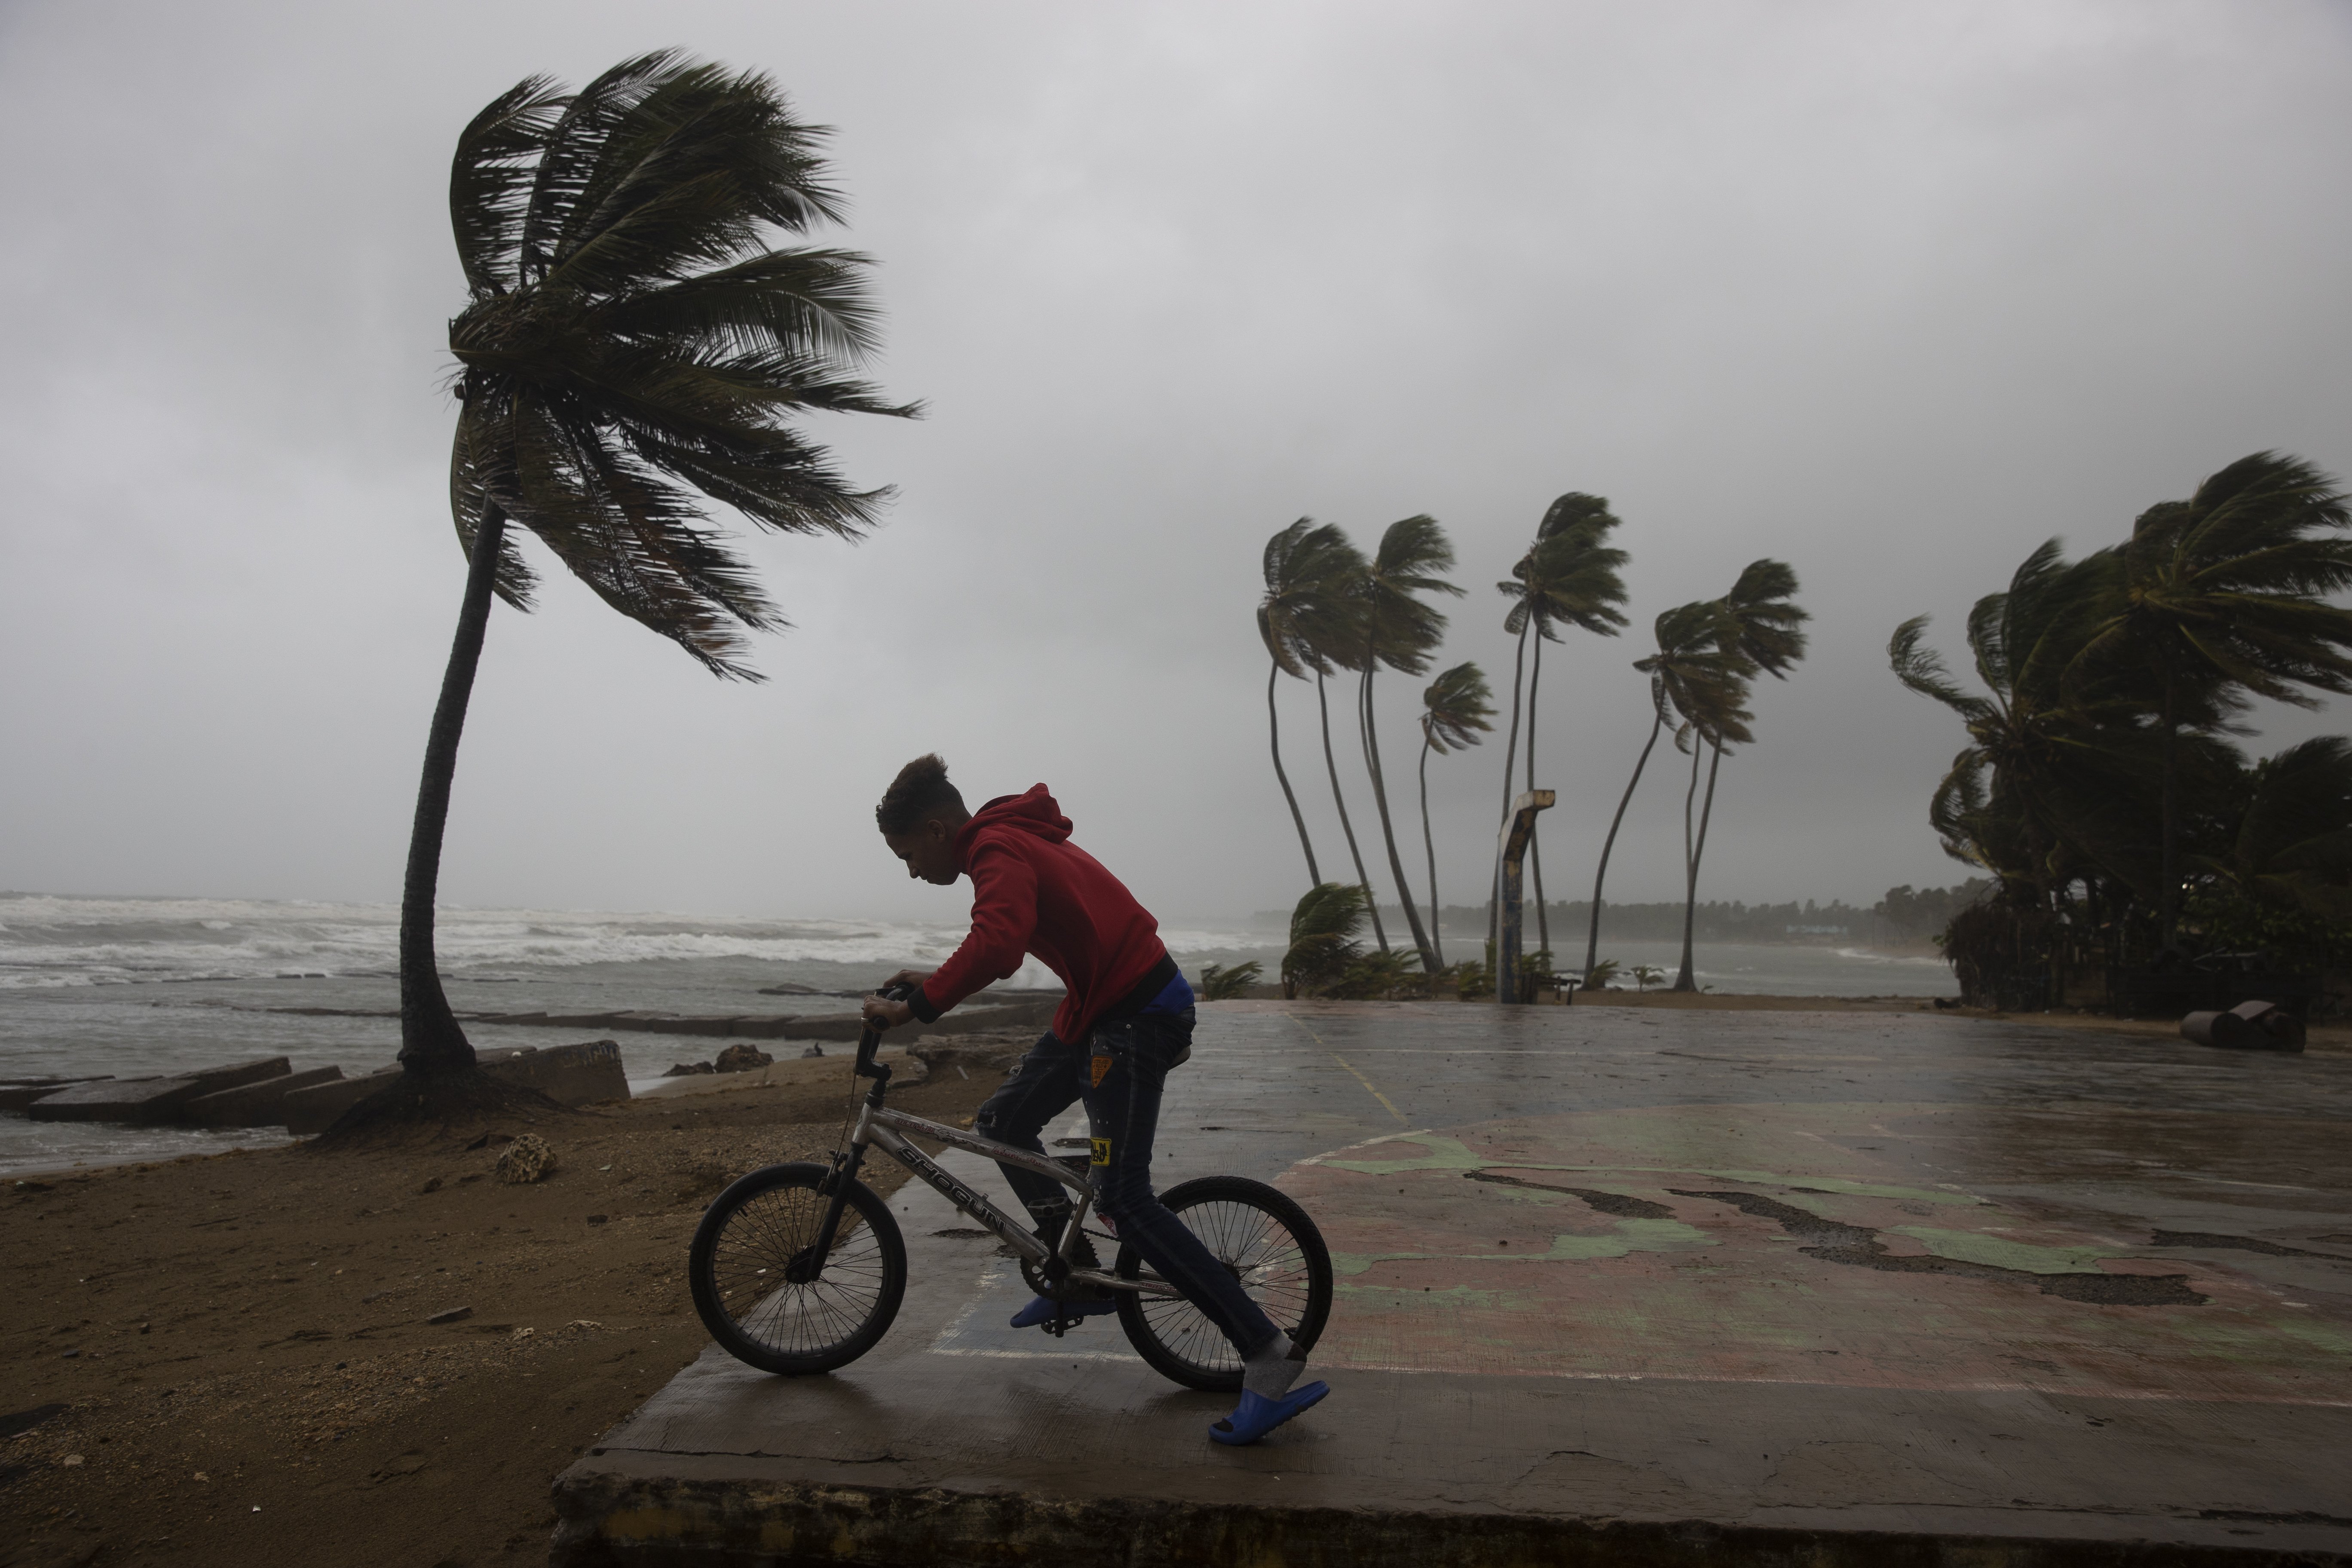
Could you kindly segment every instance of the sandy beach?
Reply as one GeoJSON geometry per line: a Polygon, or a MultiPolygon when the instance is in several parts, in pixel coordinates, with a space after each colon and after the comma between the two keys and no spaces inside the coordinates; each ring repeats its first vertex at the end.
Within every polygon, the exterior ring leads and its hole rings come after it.
{"type": "MultiPolygon", "coordinates": [[[[0,1191],[0,1337],[10,1370],[0,1403],[0,1559],[14,1568],[55,1564],[332,1563],[355,1568],[543,1561],[550,1529],[549,1479],[706,1344],[683,1280],[686,1248],[703,1204],[731,1177],[760,1165],[830,1152],[846,1104],[847,1061],[802,1062],[765,1087],[611,1105],[548,1118],[534,1128],[557,1148],[559,1170],[535,1185],[504,1185],[492,1173],[497,1152],[463,1130],[404,1147],[326,1152],[303,1145],[16,1180],[0,1191]],[[436,1327],[426,1317],[463,1306],[471,1316],[436,1327]]],[[[898,1094],[893,1102],[938,1120],[968,1118],[1000,1074],[949,1069],[898,1094]]],[[[867,1180],[893,1191],[905,1173],[881,1161],[867,1180]]]]}

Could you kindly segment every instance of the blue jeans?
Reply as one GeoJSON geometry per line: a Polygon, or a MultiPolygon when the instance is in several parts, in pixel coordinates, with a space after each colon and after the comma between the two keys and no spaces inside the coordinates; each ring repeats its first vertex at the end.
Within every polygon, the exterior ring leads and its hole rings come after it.
{"type": "MultiPolygon", "coordinates": [[[[1190,1008],[1178,1015],[1147,1015],[1097,1025],[1075,1046],[1047,1031],[980,1110],[973,1129],[983,1136],[1043,1154],[1040,1134],[1048,1122],[1082,1099],[1091,1123],[1093,1183],[1097,1206],[1149,1266],[1219,1328],[1244,1358],[1272,1342],[1279,1330],[1195,1235],[1152,1194],[1149,1172],[1165,1074],[1188,1053],[1195,1016],[1190,1008]]],[[[1005,1178],[1032,1215],[1052,1232],[1070,1210],[1067,1189],[1034,1172],[1001,1163],[1005,1178]]]]}

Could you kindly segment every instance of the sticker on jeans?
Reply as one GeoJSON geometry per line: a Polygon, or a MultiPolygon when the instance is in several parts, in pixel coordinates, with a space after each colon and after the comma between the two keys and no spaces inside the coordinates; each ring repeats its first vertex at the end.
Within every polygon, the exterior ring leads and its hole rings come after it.
{"type": "Polygon", "coordinates": [[[1090,1059],[1091,1080],[1090,1087],[1099,1088],[1113,1066],[1115,1058],[1106,1055],[1095,1055],[1090,1059]]]}
{"type": "Polygon", "coordinates": [[[1110,1162],[1111,1139],[1094,1137],[1088,1140],[1091,1152],[1090,1161],[1092,1166],[1108,1167],[1110,1162]]]}

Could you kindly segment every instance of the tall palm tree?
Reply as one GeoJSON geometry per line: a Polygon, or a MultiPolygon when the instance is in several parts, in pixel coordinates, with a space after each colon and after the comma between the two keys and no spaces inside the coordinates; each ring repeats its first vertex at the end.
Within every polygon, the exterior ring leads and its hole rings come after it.
{"type": "Polygon", "coordinates": [[[1436,521],[1423,514],[1401,520],[1386,529],[1362,578],[1362,655],[1359,702],[1360,736],[1390,865],[1403,911],[1425,972],[1433,973],[1439,964],[1428,932],[1423,929],[1394,838],[1375,722],[1374,678],[1381,664],[1409,675],[1423,675],[1443,637],[1447,618],[1420,596],[1436,592],[1458,596],[1465,591],[1438,574],[1454,566],[1454,549],[1436,521]]]}
{"type": "Polygon", "coordinates": [[[2123,550],[2124,599],[2079,655],[2085,667],[2132,658],[2152,670],[2159,689],[2160,791],[2159,942],[2172,946],[2180,888],[2179,737],[2194,685],[2217,680],[2231,689],[2303,707],[2317,706],[2303,689],[2352,693],[2352,611],[2326,602],[2352,584],[2352,542],[2340,536],[2352,522],[2344,494],[2331,478],[2302,459],[2266,450],[2240,459],[2206,479],[2189,500],[2160,503],[2141,515],[2123,550]]]}
{"type": "Polygon", "coordinates": [[[1466,662],[1444,671],[1424,691],[1424,708],[1419,721],[1424,742],[1419,763],[1420,800],[1431,894],[1429,934],[1436,963],[1432,971],[1443,967],[1442,915],[1428,808],[1426,768],[1430,754],[1465,749],[1479,742],[1479,733],[1491,731],[1492,701],[1486,678],[1475,662],[1466,662]]]}
{"type": "MultiPolygon", "coordinates": [[[[1810,615],[1795,603],[1798,582],[1792,568],[1771,558],[1760,558],[1747,566],[1720,603],[1717,651],[1738,659],[1750,668],[1783,679],[1807,649],[1807,636],[1801,628],[1810,615]]],[[[1701,811],[1695,840],[1685,837],[1689,847],[1688,884],[1681,969],[1675,989],[1695,989],[1692,948],[1696,875],[1704,853],[1717,781],[1724,752],[1724,734],[1719,729],[1713,737],[1705,808],[1701,811]]]]}
{"type": "Polygon", "coordinates": [[[1327,674],[1331,664],[1321,649],[1342,641],[1353,616],[1347,597],[1361,571],[1361,558],[1337,526],[1302,518],[1268,539],[1261,559],[1265,589],[1256,614],[1258,631],[1270,657],[1267,700],[1273,764],[1297,828],[1313,887],[1322,881],[1304,817],[1282,763],[1275,694],[1277,675],[1304,679],[1308,670],[1327,674]]]}
{"type": "Polygon", "coordinates": [[[1338,772],[1329,723],[1327,681],[1339,670],[1358,671],[1363,657],[1363,580],[1368,568],[1362,554],[1336,525],[1324,525],[1329,528],[1318,580],[1324,585],[1315,616],[1299,626],[1300,635],[1313,657],[1302,662],[1314,671],[1320,737],[1330,788],[1347,847],[1381,952],[1389,951],[1375,896],[1365,869],[1338,772]]]}
{"type": "Polygon", "coordinates": [[[1717,625],[1721,613],[1718,601],[1696,601],[1661,612],[1653,625],[1657,651],[1633,662],[1633,668],[1649,677],[1654,721],[1612,818],[1597,867],[1590,913],[1585,969],[1588,974],[1597,963],[1598,931],[1606,871],[1625,812],[1663,730],[1679,714],[1738,704],[1736,695],[1714,689],[1736,685],[1742,678],[1737,665],[1720,653],[1717,625]]]}
{"type": "Polygon", "coordinates": [[[574,95],[532,77],[487,106],[460,135],[449,187],[452,224],[470,299],[448,330],[459,370],[450,497],[459,542],[469,562],[461,614],[428,741],[404,886],[400,952],[402,1064],[410,1079],[442,1081],[472,1067],[475,1055],[445,997],[433,951],[437,871],[457,752],[493,594],[525,609],[534,583],[509,526],[527,530],[615,609],[675,641],[715,675],[754,680],[738,626],[767,630],[785,624],[688,487],[772,530],[859,537],[888,492],[854,489],[785,418],[805,409],[911,416],[848,374],[876,342],[865,258],[831,248],[768,247],[771,233],[803,234],[842,215],[816,148],[827,132],[796,119],[773,82],[660,52],[622,62],[574,95]]]}
{"type": "MultiPolygon", "coordinates": [[[[1504,625],[1525,647],[1529,630],[1536,632],[1527,692],[1526,789],[1535,789],[1537,724],[1543,642],[1561,640],[1560,627],[1573,626],[1607,637],[1615,637],[1627,622],[1618,608],[1626,597],[1621,573],[1630,556],[1607,543],[1609,534],[1619,525],[1605,498],[1572,491],[1555,499],[1539,523],[1536,543],[1513,569],[1513,581],[1496,584],[1513,603],[1504,625]]],[[[1538,830],[1531,826],[1527,847],[1535,890],[1540,950],[1549,950],[1548,921],[1538,830]]],[[[1507,758],[1505,815],[1509,810],[1509,763],[1507,758]]]]}
{"type": "Polygon", "coordinates": [[[1696,991],[1693,956],[1696,882],[1701,848],[1722,754],[1727,744],[1750,742],[1752,715],[1745,706],[1754,669],[1725,635],[1721,600],[1714,603],[1717,653],[1724,660],[1725,678],[1689,688],[1677,704],[1682,721],[1674,737],[1676,749],[1689,752],[1694,763],[1685,802],[1685,908],[1680,965],[1673,991],[1696,991]],[[1706,802],[1695,817],[1701,760],[1711,752],[1714,759],[1708,769],[1706,802]]]}

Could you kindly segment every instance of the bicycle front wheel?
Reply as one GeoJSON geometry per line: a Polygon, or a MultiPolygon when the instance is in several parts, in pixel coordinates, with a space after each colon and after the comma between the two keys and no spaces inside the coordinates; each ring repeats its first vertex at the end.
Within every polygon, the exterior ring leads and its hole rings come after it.
{"type": "Polygon", "coordinates": [[[814,1247],[830,1200],[820,1189],[833,1173],[825,1164],[801,1161],[752,1172],[726,1188],[706,1211],[691,1243],[688,1275],[695,1309],[715,1341],[737,1359],[765,1372],[785,1374],[825,1373],[856,1359],[880,1340],[900,1306],[907,1275],[905,1243],[884,1199],[853,1179],[832,1247],[821,1258],[814,1247]]]}
{"type": "MultiPolygon", "coordinates": [[[[1333,1295],[1332,1270],[1324,1238],[1302,1207],[1276,1189],[1246,1178],[1222,1175],[1182,1183],[1159,1198],[1197,1237],[1274,1322],[1302,1348],[1311,1348],[1326,1324],[1333,1295]]],[[[1223,1331],[1189,1301],[1179,1298],[1119,1290],[1117,1309],[1122,1329],[1139,1355],[1157,1371],[1183,1385],[1208,1392],[1238,1392],[1244,1380],[1240,1356],[1223,1331]]],[[[1142,1279],[1149,1273],[1131,1245],[1122,1244],[1113,1270],[1121,1279],[1142,1279]]]]}

